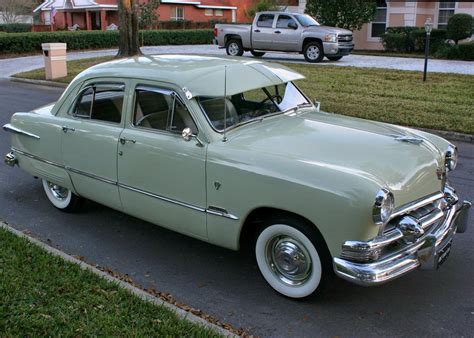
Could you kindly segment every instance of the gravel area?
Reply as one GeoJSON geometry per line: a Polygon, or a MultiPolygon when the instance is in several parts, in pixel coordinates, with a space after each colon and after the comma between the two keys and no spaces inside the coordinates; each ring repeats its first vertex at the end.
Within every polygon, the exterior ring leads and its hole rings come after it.
{"type": "MultiPolygon", "coordinates": [[[[419,58],[392,57],[380,56],[356,55],[350,55],[337,62],[326,60],[313,66],[322,66],[326,65],[345,66],[368,68],[372,67],[379,68],[418,71],[423,71],[424,60],[419,58]]],[[[221,55],[225,55],[225,49],[220,49],[213,45],[181,45],[179,46],[157,46],[143,47],[142,50],[145,54],[167,54],[171,53],[188,54],[221,55]]],[[[0,60],[0,78],[7,78],[16,73],[22,72],[43,67],[43,58],[40,54],[36,56],[31,56],[7,59],[0,60]]],[[[474,75],[474,62],[464,61],[440,60],[429,60],[428,71],[431,72],[450,73],[467,74],[474,75]]],[[[296,54],[268,53],[262,58],[270,61],[287,62],[306,63],[302,55],[296,54]]],[[[115,55],[118,50],[112,49],[107,50],[103,50],[80,52],[74,52],[68,53],[68,60],[72,60],[102,56],[115,55]]],[[[244,56],[250,56],[250,53],[245,53],[244,56]]]]}

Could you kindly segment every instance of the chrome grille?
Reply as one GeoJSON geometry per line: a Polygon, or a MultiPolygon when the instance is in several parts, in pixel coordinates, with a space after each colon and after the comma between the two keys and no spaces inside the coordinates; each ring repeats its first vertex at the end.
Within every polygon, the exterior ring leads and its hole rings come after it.
{"type": "Polygon", "coordinates": [[[353,36],[351,34],[348,34],[344,35],[338,35],[338,41],[341,42],[351,42],[353,40],[353,36]]]}

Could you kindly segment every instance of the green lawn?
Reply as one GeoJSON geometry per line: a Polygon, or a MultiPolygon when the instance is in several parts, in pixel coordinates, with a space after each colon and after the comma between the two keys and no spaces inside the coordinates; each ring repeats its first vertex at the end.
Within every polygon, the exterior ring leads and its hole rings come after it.
{"type": "MultiPolygon", "coordinates": [[[[299,86],[311,97],[320,101],[322,110],[336,113],[409,126],[451,131],[474,134],[474,76],[470,75],[428,73],[428,82],[422,83],[422,72],[403,71],[369,68],[361,68],[330,66],[323,66],[304,64],[286,64],[291,68],[295,69],[305,75],[306,79],[298,82],[299,86]]],[[[67,83],[82,70],[93,65],[111,58],[88,59],[68,62],[69,76],[58,81],[67,83]]],[[[33,79],[44,79],[44,73],[42,69],[19,74],[15,76],[33,79]]]]}
{"type": "Polygon", "coordinates": [[[24,239],[20,238],[4,229],[0,229],[0,336],[134,336],[138,337],[151,336],[216,336],[216,333],[184,320],[179,319],[172,311],[142,300],[119,287],[92,273],[47,252],[24,239]]]}

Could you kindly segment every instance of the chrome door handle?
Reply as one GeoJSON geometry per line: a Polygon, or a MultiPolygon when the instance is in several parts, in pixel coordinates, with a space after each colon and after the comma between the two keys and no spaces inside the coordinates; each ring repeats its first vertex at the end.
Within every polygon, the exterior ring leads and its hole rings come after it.
{"type": "Polygon", "coordinates": [[[75,128],[71,128],[66,126],[63,126],[62,129],[63,132],[66,133],[69,131],[74,132],[75,130],[75,128]]]}
{"type": "Polygon", "coordinates": [[[135,144],[136,142],[136,140],[124,138],[122,136],[119,140],[122,145],[126,144],[127,143],[131,143],[135,144]]]}

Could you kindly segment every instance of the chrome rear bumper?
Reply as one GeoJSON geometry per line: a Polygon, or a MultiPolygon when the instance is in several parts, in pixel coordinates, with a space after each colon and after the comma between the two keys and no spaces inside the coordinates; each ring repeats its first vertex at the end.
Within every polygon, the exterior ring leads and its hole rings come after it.
{"type": "Polygon", "coordinates": [[[344,279],[364,286],[368,286],[380,284],[390,281],[407,273],[417,268],[428,270],[437,269],[449,254],[451,242],[456,232],[461,233],[465,231],[468,225],[470,202],[465,201],[463,202],[458,202],[448,208],[443,221],[437,226],[414,243],[406,246],[402,251],[376,261],[367,263],[356,262],[346,259],[337,257],[333,259],[335,274],[344,279]]]}

